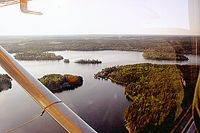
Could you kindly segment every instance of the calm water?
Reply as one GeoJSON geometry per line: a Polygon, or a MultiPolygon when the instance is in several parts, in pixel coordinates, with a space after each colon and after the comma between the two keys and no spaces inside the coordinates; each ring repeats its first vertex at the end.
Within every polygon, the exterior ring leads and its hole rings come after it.
{"type": "MultiPolygon", "coordinates": [[[[68,64],[63,63],[63,61],[20,61],[21,65],[23,66],[31,73],[37,78],[41,77],[46,74],[54,73],[67,74],[65,73],[80,75],[83,77],[84,81],[82,86],[74,90],[68,91],[64,91],[61,93],[56,93],[57,96],[83,119],[97,131],[106,133],[117,132],[124,133],[122,132],[127,132],[124,126],[123,117],[123,113],[126,107],[130,104],[125,97],[124,92],[124,87],[114,84],[109,81],[99,80],[93,78],[95,73],[106,67],[117,65],[133,64],[140,63],[159,63],[163,64],[168,63],[178,63],[173,61],[148,61],[143,58],[141,52],[112,51],[86,51],[88,52],[80,51],[58,51],[54,53],[61,55],[65,58],[69,58],[71,62],[68,64]],[[94,65],[87,65],[75,64],[74,61],[81,59],[98,59],[102,61],[102,64],[94,65]]],[[[14,81],[12,81],[12,89],[5,91],[0,92],[0,132],[13,128],[41,113],[42,110],[22,88],[14,81]]],[[[45,115],[37,119],[33,122],[15,131],[21,133],[26,133],[31,131],[33,133],[43,132],[54,133],[60,133],[65,132],[52,118],[45,113],[45,115]]],[[[192,55],[188,55],[190,60],[187,62],[177,62],[180,64],[193,64],[200,63],[200,58],[192,55]]],[[[5,73],[3,69],[0,69],[0,73],[5,73]]]]}

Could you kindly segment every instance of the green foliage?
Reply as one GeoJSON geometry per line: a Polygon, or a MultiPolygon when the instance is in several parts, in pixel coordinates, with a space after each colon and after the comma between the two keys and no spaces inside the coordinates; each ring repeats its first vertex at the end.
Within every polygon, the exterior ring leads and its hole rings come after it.
{"type": "Polygon", "coordinates": [[[188,58],[182,54],[180,54],[176,53],[176,52],[173,48],[168,46],[169,47],[164,46],[166,47],[157,47],[149,48],[145,50],[144,49],[143,56],[145,59],[158,60],[171,60],[184,61],[186,60],[187,62],[188,58]]]}
{"type": "Polygon", "coordinates": [[[164,132],[168,131],[173,122],[180,114],[182,110],[181,105],[184,96],[184,92],[183,79],[181,71],[176,65],[167,65],[145,64],[138,64],[134,65],[130,65],[120,66],[112,68],[108,68],[104,69],[96,75],[97,77],[103,73],[107,73],[106,79],[108,78],[115,82],[125,86],[125,94],[132,102],[130,106],[126,110],[124,115],[124,119],[126,124],[127,129],[131,132],[164,132]]]}
{"type": "Polygon", "coordinates": [[[6,74],[0,74],[0,93],[2,90],[6,90],[11,88],[12,86],[11,80],[12,81],[11,77],[6,74]]]}
{"type": "Polygon", "coordinates": [[[80,76],[65,74],[66,75],[56,74],[49,74],[47,75],[46,75],[39,79],[40,82],[44,85],[50,90],[53,92],[62,92],[64,90],[72,90],[82,85],[83,83],[83,78],[80,76]]]}
{"type": "Polygon", "coordinates": [[[125,94],[133,101],[126,111],[124,117],[128,127],[133,131],[135,130],[139,132],[143,132],[147,129],[151,131],[152,130],[148,128],[150,123],[152,129],[161,130],[161,126],[169,116],[170,112],[176,109],[178,114],[173,114],[171,123],[163,125],[170,127],[170,125],[180,113],[182,100],[184,95],[184,90],[182,82],[181,71],[174,65],[153,65],[149,66],[149,70],[147,74],[144,70],[144,73],[136,82],[131,82],[125,89],[125,94]]]}
{"type": "MultiPolygon", "coordinates": [[[[10,38],[2,37],[1,40],[1,45],[8,51],[12,53],[23,52],[30,51],[30,50],[42,52],[47,51],[51,51],[72,50],[82,51],[103,50],[115,50],[138,51],[144,51],[145,49],[159,46],[166,47],[164,46],[169,46],[173,48],[176,52],[176,53],[183,54],[196,54],[196,47],[192,37],[180,36],[134,36],[130,35],[118,36],[119,35],[109,36],[96,35],[94,36],[71,36],[69,37],[65,36],[55,37],[57,36],[45,37],[46,36],[38,37],[14,37],[10,38]]],[[[198,48],[197,53],[200,54],[200,48],[198,45],[197,50],[198,48]]],[[[200,37],[197,37],[199,43],[200,37]]]]}
{"type": "Polygon", "coordinates": [[[74,63],[85,64],[99,64],[103,62],[98,60],[92,59],[81,59],[79,60],[78,60],[74,63]]]}
{"type": "Polygon", "coordinates": [[[63,58],[63,57],[59,55],[55,55],[54,53],[42,52],[25,52],[21,53],[16,53],[16,55],[14,57],[19,60],[62,60],[63,58]]]}
{"type": "Polygon", "coordinates": [[[4,81],[9,80],[7,81],[12,81],[11,77],[6,74],[0,74],[0,81],[4,81]]]}
{"type": "Polygon", "coordinates": [[[64,59],[64,63],[70,63],[70,60],[68,59],[64,59]]]}
{"type": "Polygon", "coordinates": [[[40,82],[48,88],[50,88],[55,89],[53,88],[58,89],[60,88],[60,84],[61,85],[66,81],[65,77],[59,74],[48,74],[50,75],[46,75],[39,79],[40,82]]]}

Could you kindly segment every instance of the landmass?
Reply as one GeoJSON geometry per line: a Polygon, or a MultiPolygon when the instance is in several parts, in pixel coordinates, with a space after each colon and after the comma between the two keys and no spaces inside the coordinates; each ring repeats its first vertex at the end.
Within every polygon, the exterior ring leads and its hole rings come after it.
{"type": "Polygon", "coordinates": [[[179,65],[169,65],[147,64],[136,64],[134,65],[117,66],[104,69],[95,75],[95,78],[109,79],[113,82],[125,86],[125,94],[127,98],[131,103],[125,111],[124,116],[125,125],[127,129],[130,133],[137,132],[170,132],[170,129],[177,118],[180,117],[183,110],[187,108],[192,102],[192,96],[194,93],[195,84],[197,80],[199,69],[199,67],[186,65],[183,66],[179,65]]]}
{"type": "Polygon", "coordinates": [[[41,78],[39,78],[39,81],[44,85],[51,91],[55,93],[56,92],[61,92],[65,90],[73,90],[78,87],[82,85],[83,83],[83,78],[80,76],[73,75],[67,74],[63,75],[59,74],[49,74],[47,75],[46,75],[41,78]]]}
{"type": "Polygon", "coordinates": [[[11,77],[6,74],[0,74],[0,92],[4,90],[7,90],[12,88],[12,84],[11,81],[12,81],[11,77]]]}
{"type": "Polygon", "coordinates": [[[81,59],[76,61],[75,62],[75,63],[84,64],[101,64],[103,62],[98,60],[92,59],[81,59]]]}
{"type": "Polygon", "coordinates": [[[64,59],[64,63],[70,63],[70,60],[68,59],[64,59]]]}
{"type": "MultiPolygon", "coordinates": [[[[13,36],[9,37],[3,36],[5,37],[0,37],[0,43],[8,52],[12,53],[16,53],[30,51],[44,52],[49,51],[75,50],[76,51],[94,51],[111,50],[134,51],[138,51],[143,52],[145,49],[154,47],[161,46],[163,47],[168,46],[174,49],[177,54],[192,54],[196,55],[196,52],[199,56],[200,54],[200,46],[195,44],[195,40],[193,36],[144,36],[124,35],[82,35],[78,36],[22,36],[17,37],[13,36]]],[[[197,42],[200,42],[200,38],[198,35],[196,38],[197,42]]]]}
{"type": "Polygon", "coordinates": [[[44,52],[20,52],[22,53],[17,53],[14,55],[15,59],[20,60],[62,60],[63,58],[63,57],[59,55],[55,55],[54,53],[44,52]]]}
{"type": "Polygon", "coordinates": [[[188,61],[189,59],[185,56],[182,54],[177,54],[176,51],[172,50],[172,52],[168,47],[166,48],[149,48],[145,50],[144,49],[143,56],[145,59],[156,60],[169,60],[184,61],[188,61]]]}

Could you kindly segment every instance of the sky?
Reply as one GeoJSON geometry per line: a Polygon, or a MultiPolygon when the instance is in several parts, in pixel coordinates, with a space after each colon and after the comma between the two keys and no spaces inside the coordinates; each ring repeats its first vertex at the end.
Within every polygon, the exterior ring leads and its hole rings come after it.
{"type": "Polygon", "coordinates": [[[190,29],[188,10],[188,0],[32,0],[29,4],[29,9],[35,11],[39,11],[43,13],[43,15],[33,15],[21,13],[19,10],[19,4],[15,5],[3,7],[0,8],[0,35],[58,35],[81,34],[187,34],[190,29]]]}

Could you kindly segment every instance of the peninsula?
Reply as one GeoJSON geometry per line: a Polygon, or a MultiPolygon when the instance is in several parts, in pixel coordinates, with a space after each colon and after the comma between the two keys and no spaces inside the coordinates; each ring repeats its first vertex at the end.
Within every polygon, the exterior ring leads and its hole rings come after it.
{"type": "Polygon", "coordinates": [[[145,50],[144,49],[143,56],[145,59],[156,60],[168,60],[183,61],[188,61],[189,59],[185,56],[183,54],[177,53],[174,51],[169,51],[169,48],[168,50],[164,50],[160,48],[150,48],[145,50]]]}
{"type": "Polygon", "coordinates": [[[104,69],[96,74],[95,78],[109,79],[113,82],[121,85],[125,87],[125,94],[127,98],[131,103],[125,111],[124,116],[125,125],[128,131],[131,132],[170,132],[170,128],[175,120],[181,115],[183,109],[190,105],[192,101],[191,96],[194,92],[195,85],[198,75],[199,67],[186,65],[185,66],[177,65],[165,65],[151,64],[145,63],[147,64],[140,64],[120,66],[116,66],[104,69]],[[190,72],[194,74],[195,70],[197,73],[191,77],[190,72]],[[188,104],[188,100],[190,103],[188,104]]]}

